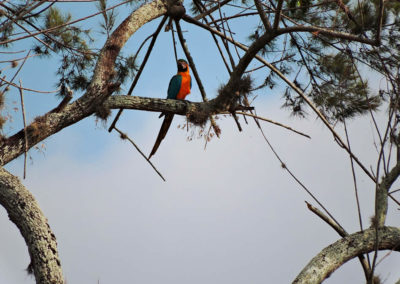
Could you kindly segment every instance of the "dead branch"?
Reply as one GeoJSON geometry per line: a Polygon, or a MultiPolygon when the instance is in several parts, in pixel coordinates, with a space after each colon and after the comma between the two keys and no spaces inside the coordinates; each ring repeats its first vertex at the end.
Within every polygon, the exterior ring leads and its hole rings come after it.
{"type": "Polygon", "coordinates": [[[23,177],[25,180],[26,176],[26,164],[27,160],[28,144],[28,140],[26,128],[26,119],[24,102],[23,95],[22,84],[22,80],[20,79],[19,81],[20,85],[20,89],[19,89],[21,105],[22,114],[24,129],[25,146],[24,157],[24,168],[23,177]]]}
{"type": "Polygon", "coordinates": [[[242,112],[237,112],[235,113],[239,114],[255,118],[259,120],[265,121],[271,123],[289,130],[294,132],[298,134],[308,138],[310,139],[312,138],[308,135],[292,128],[290,127],[275,121],[262,117],[253,114],[242,112]]]}
{"type": "Polygon", "coordinates": [[[129,138],[126,134],[121,131],[116,127],[114,125],[114,129],[120,134],[121,139],[127,139],[136,149],[145,159],[152,167],[156,172],[163,180],[164,181],[166,181],[164,177],[162,175],[153,164],[140,149],[133,140],[129,138]]]}

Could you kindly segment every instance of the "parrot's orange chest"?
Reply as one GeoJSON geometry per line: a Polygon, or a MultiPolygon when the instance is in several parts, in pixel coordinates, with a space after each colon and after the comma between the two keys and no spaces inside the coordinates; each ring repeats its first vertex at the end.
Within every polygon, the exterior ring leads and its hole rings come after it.
{"type": "Polygon", "coordinates": [[[177,99],[179,99],[183,100],[189,93],[190,95],[190,80],[191,80],[190,76],[189,71],[185,71],[187,72],[179,72],[178,74],[182,76],[181,87],[178,94],[177,95],[177,99]]]}

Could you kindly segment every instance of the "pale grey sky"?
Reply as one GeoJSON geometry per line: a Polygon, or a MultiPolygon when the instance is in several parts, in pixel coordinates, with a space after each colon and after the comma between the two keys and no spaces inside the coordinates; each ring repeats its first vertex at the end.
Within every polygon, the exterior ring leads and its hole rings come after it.
{"type": "MultiPolygon", "coordinates": [[[[96,125],[92,117],[60,132],[39,145],[44,154],[31,150],[32,162],[28,162],[27,177],[23,182],[37,199],[56,235],[65,276],[69,284],[91,283],[186,284],[290,283],[312,257],[325,247],[340,238],[335,232],[307,209],[304,200],[316,204],[290,177],[281,167],[250,118],[247,126],[240,117],[244,131],[240,134],[232,118],[223,116],[217,121],[222,130],[222,137],[209,142],[204,152],[204,140],[187,141],[188,133],[176,126],[185,122],[183,118],[176,116],[167,136],[152,160],[168,181],[164,183],[129,143],[119,139],[116,133],[109,134],[101,124],[96,125]]],[[[270,90],[257,91],[255,103],[259,115],[287,124],[312,136],[310,140],[268,123],[262,124],[268,138],[288,166],[321,201],[350,233],[359,230],[349,158],[335,143],[330,133],[312,115],[307,121],[290,118],[288,112],[280,109],[282,89],[270,90]]],[[[35,282],[23,271],[29,263],[27,249],[17,229],[8,219],[4,209],[0,207],[0,284],[22,284],[35,282]]],[[[171,35],[162,32],[134,95],[165,97],[169,78],[176,72],[171,44],[171,35]]],[[[221,62],[213,60],[214,46],[204,46],[210,36],[184,24],[185,34],[210,98],[215,96],[215,89],[228,78],[221,62]]],[[[157,114],[126,110],[118,125],[148,154],[162,125],[157,114]]],[[[353,149],[366,164],[374,167],[377,155],[371,137],[371,125],[368,118],[362,122],[349,124],[353,149]]],[[[357,169],[364,225],[368,227],[369,217],[373,215],[373,184],[357,169]]],[[[357,261],[352,261],[331,276],[325,283],[364,283],[362,269],[357,261]]],[[[378,267],[377,271],[388,284],[400,279],[400,258],[398,254],[387,257],[378,267]]],[[[26,93],[26,102],[29,118],[53,107],[58,101],[45,96],[26,93]]],[[[27,87],[54,89],[50,79],[46,87],[37,80],[39,61],[32,60],[21,75],[27,87]]],[[[148,25],[131,39],[125,51],[133,53],[143,37],[155,29],[156,22],[148,25]]],[[[399,210],[390,202],[388,224],[400,226],[399,210]]],[[[23,159],[19,158],[6,167],[14,174],[21,177],[23,170],[23,159]]],[[[39,72],[44,78],[52,78],[51,63],[39,72]]],[[[198,101],[201,97],[195,84],[189,100],[198,101]]],[[[241,27],[247,33],[258,23],[249,22],[241,27]]],[[[261,81],[267,73],[263,72],[254,74],[261,81]]],[[[19,128],[16,116],[14,127],[8,134],[19,128]]]]}
{"type": "MultiPolygon", "coordinates": [[[[223,130],[222,138],[212,140],[204,152],[202,140],[186,141],[187,132],[175,128],[183,119],[178,117],[153,161],[168,180],[164,183],[129,144],[112,137],[93,125],[84,136],[79,130],[79,125],[51,138],[46,144],[47,149],[43,158],[37,157],[32,165],[28,165],[28,177],[25,183],[36,197],[57,237],[64,271],[68,283],[164,283],[289,283],[309,260],[323,248],[339,238],[335,232],[307,210],[304,200],[315,204],[281,168],[252,122],[239,134],[231,118],[225,118],[220,121],[223,130]],[[96,139],[109,141],[90,159],[84,161],[77,159],[81,147],[96,147],[96,139]],[[91,136],[90,145],[85,145],[85,135],[91,136]]],[[[334,144],[331,136],[318,121],[288,119],[275,102],[258,109],[260,114],[289,124],[311,135],[310,140],[268,124],[263,124],[267,135],[287,164],[329,209],[349,232],[359,231],[348,157],[334,144]]],[[[0,283],[34,283],[23,271],[29,262],[26,248],[19,233],[7,219],[2,209],[0,223],[3,230],[3,240],[0,244],[0,283]]],[[[362,269],[356,260],[331,276],[325,283],[363,283],[362,269]]],[[[131,137],[146,150],[150,150],[160,123],[155,114],[149,114],[140,137],[131,137]]],[[[365,225],[372,214],[373,188],[366,178],[360,175],[360,192],[365,225]]],[[[400,277],[398,254],[385,259],[377,268],[387,283],[392,283],[400,277]]],[[[349,125],[356,144],[364,142],[369,131],[368,124],[349,125]]],[[[400,226],[399,211],[391,204],[388,224],[400,226]]],[[[360,153],[364,159],[375,155],[371,147],[365,147],[360,153]]],[[[13,173],[23,172],[21,159],[12,165],[13,173]]],[[[129,129],[127,124],[121,128],[129,129]]]]}

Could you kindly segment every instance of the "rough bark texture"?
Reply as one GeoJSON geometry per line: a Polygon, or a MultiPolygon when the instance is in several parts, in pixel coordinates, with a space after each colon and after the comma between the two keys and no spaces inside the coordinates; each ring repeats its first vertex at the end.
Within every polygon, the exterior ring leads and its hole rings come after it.
{"type": "MultiPolygon", "coordinates": [[[[114,69],[116,57],[129,38],[142,26],[146,23],[162,15],[166,12],[166,8],[162,0],[157,0],[140,7],[124,20],[121,24],[111,35],[101,51],[90,85],[84,95],[79,99],[60,110],[50,112],[42,116],[37,117],[27,128],[28,149],[29,149],[46,138],[96,112],[96,109],[111,95],[116,87],[110,84],[115,73],[114,69]]],[[[22,130],[12,136],[5,139],[0,143],[0,166],[4,165],[25,152],[25,136],[22,130]]]]}
{"type": "MultiPolygon", "coordinates": [[[[60,106],[42,116],[37,117],[26,129],[26,140],[24,131],[22,130],[0,142],[0,166],[4,165],[26,151],[25,141],[28,141],[28,149],[48,137],[88,116],[92,115],[115,90],[115,84],[111,83],[115,74],[114,68],[116,58],[128,39],[144,24],[166,13],[166,8],[162,0],[156,0],[140,7],[124,20],[112,34],[101,51],[94,72],[91,82],[85,94],[80,98],[71,104],[60,106]]],[[[16,224],[25,240],[31,259],[31,264],[37,283],[47,283],[51,284],[64,283],[61,266],[58,256],[56,240],[54,235],[51,231],[46,219],[32,195],[23,186],[16,177],[1,168],[0,175],[0,203],[7,211],[11,221],[16,224]]]]}
{"type": "Polygon", "coordinates": [[[27,245],[31,259],[31,263],[37,283],[43,284],[47,283],[52,284],[64,283],[60,261],[58,256],[56,239],[49,226],[47,221],[33,196],[21,183],[18,178],[12,175],[2,168],[0,168],[0,203],[6,210],[10,219],[19,229],[27,245]]]}
{"type": "MultiPolygon", "coordinates": [[[[376,233],[375,228],[370,228],[370,229],[352,234],[332,244],[325,248],[316,256],[312,259],[296,278],[293,283],[298,284],[313,284],[320,283],[331,275],[330,274],[346,262],[351,259],[359,255],[371,252],[375,250],[375,241],[376,233]]],[[[391,250],[400,251],[400,229],[393,227],[383,227],[378,230],[379,239],[378,246],[378,250],[391,250]]]]}
{"type": "Polygon", "coordinates": [[[377,185],[376,192],[376,209],[375,216],[376,222],[378,227],[383,227],[385,224],[388,207],[388,193],[393,183],[396,181],[400,174],[400,163],[399,161],[383,179],[381,183],[377,185]]]}
{"type": "Polygon", "coordinates": [[[188,113],[196,111],[199,112],[203,112],[211,114],[216,114],[215,109],[212,103],[206,103],[192,102],[184,100],[176,100],[166,99],[150,98],[134,96],[111,96],[105,103],[105,107],[112,109],[120,108],[121,107],[125,109],[133,109],[145,111],[164,112],[171,112],[175,114],[181,115],[185,115],[188,113]]]}

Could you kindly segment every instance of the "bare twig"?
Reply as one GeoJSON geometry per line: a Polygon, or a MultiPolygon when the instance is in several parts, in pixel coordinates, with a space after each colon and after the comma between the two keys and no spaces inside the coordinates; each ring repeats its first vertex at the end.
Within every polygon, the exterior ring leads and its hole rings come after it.
{"type": "MultiPolygon", "coordinates": [[[[230,68],[223,53],[219,43],[214,33],[210,32],[211,36],[212,36],[215,43],[217,47],[221,57],[226,67],[229,74],[233,73],[232,72],[230,69],[230,68]]],[[[204,5],[203,7],[199,1],[193,1],[193,2],[199,10],[205,10],[204,5]]],[[[205,16],[203,19],[206,23],[207,25],[211,25],[210,24],[205,16]]],[[[222,40],[223,42],[223,39],[222,40]]]]}
{"type": "Polygon", "coordinates": [[[289,130],[294,132],[298,134],[308,138],[311,139],[311,137],[310,136],[306,134],[296,130],[290,127],[275,121],[262,117],[256,115],[243,112],[237,112],[235,113],[239,114],[255,118],[259,120],[265,121],[271,123],[289,130]]]}
{"type": "MultiPolygon", "coordinates": [[[[175,21],[178,37],[180,41],[182,48],[183,49],[190,66],[193,72],[193,74],[195,78],[204,102],[208,101],[202,82],[198,73],[192,57],[187,46],[186,41],[183,36],[182,31],[180,25],[178,21],[175,21]]],[[[215,133],[219,138],[220,130],[212,116],[211,115],[210,120],[211,124],[213,127],[215,133]]]]}
{"type": "Polygon", "coordinates": [[[232,1],[233,0],[225,0],[221,2],[218,1],[218,4],[206,11],[205,11],[201,14],[195,17],[196,20],[200,20],[204,18],[220,8],[221,7],[232,1]]]}
{"type": "MultiPolygon", "coordinates": [[[[13,22],[13,23],[26,32],[26,33],[31,34],[31,32],[22,25],[19,24],[16,20],[11,17],[10,17],[6,14],[5,14],[7,18],[13,22]]],[[[38,41],[54,52],[55,52],[54,49],[45,42],[36,36],[34,35],[31,36],[33,37],[38,41]]]]}
{"type": "Polygon", "coordinates": [[[83,21],[103,13],[109,10],[114,9],[117,7],[127,3],[131,2],[131,0],[128,0],[121,3],[115,5],[104,10],[79,19],[62,24],[54,27],[39,31],[39,32],[34,33],[24,36],[0,42],[0,45],[6,44],[20,40],[24,39],[41,34],[42,34],[56,30],[62,27],[63,27],[74,24],[78,22],[83,21]]]}
{"type": "Polygon", "coordinates": [[[282,7],[283,3],[283,0],[279,0],[276,10],[275,15],[273,26],[273,30],[277,30],[278,26],[279,28],[279,23],[281,16],[282,7]]]}
{"type": "Polygon", "coordinates": [[[19,91],[20,95],[21,105],[22,115],[23,119],[24,131],[25,149],[24,154],[24,168],[23,177],[25,180],[26,176],[26,164],[27,160],[28,144],[28,139],[26,127],[26,120],[24,103],[23,94],[22,84],[22,80],[21,79],[19,80],[20,86],[19,91]]]}
{"type": "Polygon", "coordinates": [[[398,203],[396,204],[400,206],[400,202],[393,197],[391,192],[390,194],[389,192],[388,196],[396,203],[398,203]]]}
{"type": "Polygon", "coordinates": [[[306,191],[308,195],[310,195],[313,200],[317,202],[317,203],[327,214],[339,227],[343,227],[340,224],[333,216],[317,198],[294,174],[287,166],[287,164],[283,162],[283,161],[272,145],[269,141],[264,132],[261,126],[256,119],[256,123],[264,139],[275,156],[281,164],[281,167],[288,172],[289,175],[299,184],[302,189],[306,191]]]}
{"type": "Polygon", "coordinates": [[[152,167],[156,172],[163,180],[164,181],[166,181],[164,177],[162,175],[153,164],[140,149],[133,140],[129,138],[126,134],[121,131],[116,127],[112,128],[115,129],[120,135],[122,139],[127,139],[136,149],[145,159],[152,167]]]}
{"type": "Polygon", "coordinates": [[[381,40],[381,33],[383,21],[384,7],[384,0],[380,0],[379,3],[379,12],[377,22],[377,29],[376,40],[377,44],[380,44],[381,40]]]}
{"type": "Polygon", "coordinates": [[[5,79],[0,77],[0,80],[4,82],[9,85],[13,86],[13,87],[27,91],[39,93],[48,94],[53,93],[57,93],[60,89],[59,87],[57,90],[53,91],[40,91],[32,89],[27,88],[23,88],[9,81],[5,80],[5,79]]]}
{"type": "MultiPolygon", "coordinates": [[[[386,258],[394,251],[395,251],[400,247],[400,243],[399,241],[398,245],[393,248],[382,257],[376,264],[377,267],[385,258],[386,258]]],[[[400,284],[400,279],[399,282],[395,282],[398,283],[400,284]]]]}
{"type": "Polygon", "coordinates": [[[394,190],[390,192],[388,193],[390,194],[394,194],[392,193],[399,192],[400,190],[400,189],[395,189],[397,190],[394,190]]]}
{"type": "MultiPolygon", "coordinates": [[[[327,216],[317,208],[315,207],[311,204],[306,201],[305,202],[309,210],[311,211],[319,217],[334,229],[341,237],[345,237],[349,235],[343,228],[332,219],[327,216]]],[[[358,257],[363,268],[364,272],[364,273],[367,278],[368,279],[370,271],[370,266],[367,260],[364,256],[365,255],[359,255],[358,257]]]]}
{"type": "Polygon", "coordinates": [[[27,54],[24,58],[23,61],[14,75],[10,81],[11,84],[16,77],[24,65],[26,61],[30,56],[30,54],[31,50],[29,50],[27,54]]]}
{"type": "MultiPolygon", "coordinates": [[[[16,22],[24,17],[24,15],[25,15],[32,11],[41,5],[45,2],[47,1],[45,0],[41,0],[35,5],[33,5],[28,9],[18,14],[16,18],[12,20],[10,18],[9,20],[13,22],[16,22]]],[[[7,29],[11,24],[12,23],[6,23],[4,22],[1,26],[0,31],[3,31],[7,29]]],[[[24,9],[29,7],[31,5],[28,5],[24,7],[24,9]]],[[[3,5],[1,2],[0,5],[1,3],[3,7],[3,5]]],[[[32,2],[31,4],[33,4],[32,2]]]]}
{"type": "MultiPolygon", "coordinates": [[[[158,35],[160,32],[168,16],[165,15],[158,26],[149,45],[148,49],[141,65],[135,77],[134,81],[133,81],[127,94],[129,96],[132,94],[133,90],[136,85],[145,66],[152,50],[158,35]]],[[[123,109],[120,109],[117,114],[113,121],[108,130],[108,132],[111,132],[115,126],[119,118],[123,111],[123,109]]]]}
{"type": "Polygon", "coordinates": [[[177,63],[178,59],[176,46],[175,33],[175,32],[171,23],[172,28],[171,29],[172,40],[174,51],[175,60],[177,63]]]}
{"type": "MultiPolygon", "coordinates": [[[[355,171],[354,166],[353,158],[350,155],[350,160],[352,172],[354,188],[355,192],[356,202],[357,206],[358,216],[359,221],[360,229],[363,230],[363,227],[361,215],[361,211],[358,193],[357,180],[355,171]]],[[[346,122],[344,121],[343,123],[348,147],[351,151],[350,141],[346,122]]]]}
{"type": "Polygon", "coordinates": [[[307,208],[314,213],[329,225],[342,237],[344,237],[348,235],[348,234],[344,229],[344,228],[337,224],[335,221],[324,214],[317,208],[315,207],[311,204],[306,201],[304,202],[307,204],[307,208]]]}

